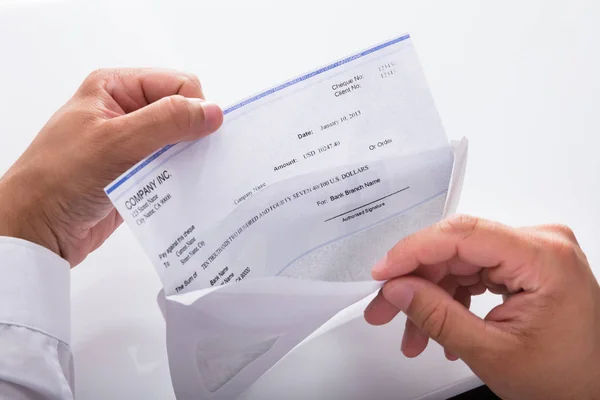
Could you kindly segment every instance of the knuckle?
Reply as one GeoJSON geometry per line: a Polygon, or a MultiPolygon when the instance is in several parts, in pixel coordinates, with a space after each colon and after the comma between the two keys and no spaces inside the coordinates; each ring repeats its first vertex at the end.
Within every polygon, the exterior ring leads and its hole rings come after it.
{"type": "Polygon", "coordinates": [[[196,86],[200,88],[202,88],[202,85],[200,80],[197,75],[188,72],[184,72],[183,75],[189,82],[196,86]]]}
{"type": "Polygon", "coordinates": [[[565,238],[569,240],[576,241],[576,238],[574,233],[572,229],[568,226],[561,224],[553,224],[548,227],[549,229],[550,230],[565,238]]]}
{"type": "Polygon", "coordinates": [[[80,89],[84,94],[91,93],[95,92],[102,87],[109,77],[113,75],[114,70],[108,69],[97,69],[88,74],[88,75],[83,82],[80,89]]]}
{"type": "Polygon", "coordinates": [[[420,329],[426,332],[434,340],[441,343],[448,334],[448,326],[449,308],[445,303],[441,301],[436,302],[425,306],[418,312],[421,314],[421,318],[422,323],[420,329]]]}
{"type": "Polygon", "coordinates": [[[471,235],[476,229],[481,219],[472,216],[459,214],[460,215],[454,215],[446,219],[440,223],[439,228],[444,234],[449,235],[458,235],[462,237],[467,237],[471,235]]]}
{"type": "Polygon", "coordinates": [[[92,71],[87,77],[85,81],[88,83],[97,83],[102,81],[113,74],[113,70],[109,69],[97,69],[93,71],[92,71]]]}
{"type": "Polygon", "coordinates": [[[88,76],[88,78],[92,79],[104,76],[110,71],[110,69],[100,68],[92,71],[88,76]]]}
{"type": "Polygon", "coordinates": [[[579,259],[579,249],[577,245],[570,241],[562,238],[554,237],[546,240],[545,246],[552,252],[552,254],[560,260],[567,262],[571,262],[579,259]]]}
{"type": "Polygon", "coordinates": [[[553,226],[556,230],[565,235],[572,236],[574,236],[574,233],[570,227],[566,225],[561,224],[557,224],[553,226]]]}

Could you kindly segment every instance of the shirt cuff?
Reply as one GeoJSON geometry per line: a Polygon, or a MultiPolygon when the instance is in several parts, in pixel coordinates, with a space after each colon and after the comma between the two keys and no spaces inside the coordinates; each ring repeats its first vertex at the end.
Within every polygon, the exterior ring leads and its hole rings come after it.
{"type": "Polygon", "coordinates": [[[70,266],[68,262],[46,248],[24,240],[6,237],[0,237],[0,324],[8,324],[26,327],[49,335],[67,344],[70,344],[70,266]]]}

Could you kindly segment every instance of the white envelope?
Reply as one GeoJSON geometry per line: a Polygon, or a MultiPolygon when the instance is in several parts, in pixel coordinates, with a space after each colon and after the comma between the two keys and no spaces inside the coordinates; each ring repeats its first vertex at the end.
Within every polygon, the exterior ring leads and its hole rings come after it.
{"type": "MultiPolygon", "coordinates": [[[[178,399],[235,399],[290,351],[343,309],[363,299],[380,288],[382,283],[369,280],[354,282],[319,281],[279,276],[246,280],[237,284],[167,296],[162,291],[157,298],[167,325],[167,346],[172,382],[178,399]]],[[[320,248],[295,262],[303,268],[335,269],[332,263],[342,262],[355,264],[352,268],[363,268],[367,277],[373,263],[400,239],[455,212],[458,203],[466,169],[469,142],[464,138],[453,144],[454,161],[447,195],[434,198],[386,221],[320,248]]]]}

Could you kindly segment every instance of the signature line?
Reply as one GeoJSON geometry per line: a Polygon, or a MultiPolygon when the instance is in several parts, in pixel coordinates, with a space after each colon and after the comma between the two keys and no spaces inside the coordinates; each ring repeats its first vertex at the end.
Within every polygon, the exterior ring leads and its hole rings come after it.
{"type": "Polygon", "coordinates": [[[409,186],[408,186],[404,188],[380,198],[358,207],[343,213],[330,218],[323,222],[327,222],[357,210],[377,202],[395,195],[407,190],[411,187],[409,186]]]}

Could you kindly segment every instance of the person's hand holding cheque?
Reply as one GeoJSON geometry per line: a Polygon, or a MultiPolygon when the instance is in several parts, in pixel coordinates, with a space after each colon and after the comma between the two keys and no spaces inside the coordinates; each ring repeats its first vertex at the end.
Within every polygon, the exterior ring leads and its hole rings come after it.
{"type": "Polygon", "coordinates": [[[74,399],[73,368],[70,347],[70,268],[78,265],[110,236],[123,220],[105,193],[104,188],[123,173],[149,155],[169,144],[201,138],[217,130],[222,124],[223,114],[218,105],[205,101],[199,79],[190,74],[156,69],[116,69],[97,71],[89,75],[68,102],[54,114],[23,154],[0,180],[0,296],[0,395],[1,399],[74,399]]]}
{"type": "Polygon", "coordinates": [[[415,357],[422,353],[430,337],[443,346],[449,359],[462,359],[498,396],[508,399],[588,399],[600,397],[600,288],[572,231],[564,226],[546,226],[516,229],[474,217],[454,216],[402,240],[373,268],[372,275],[376,280],[387,281],[381,291],[365,311],[365,318],[370,324],[379,325],[388,323],[402,310],[408,317],[401,350],[408,357],[415,357]],[[487,290],[504,296],[504,302],[495,308],[482,320],[468,310],[472,296],[482,294],[487,290]]]}
{"type": "Polygon", "coordinates": [[[0,235],[25,239],[43,246],[58,254],[75,267],[92,251],[99,247],[121,223],[122,219],[104,192],[104,187],[145,157],[169,144],[200,138],[217,130],[223,122],[222,110],[216,104],[205,101],[199,79],[190,74],[156,69],[118,69],[96,71],[87,78],[73,97],[52,117],[27,150],[0,181],[0,235]]]}

